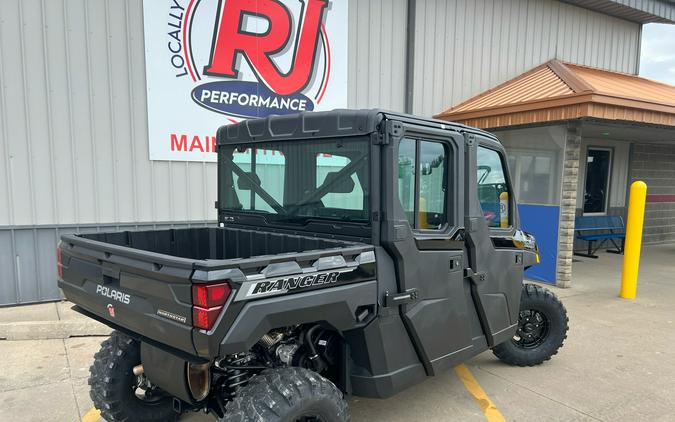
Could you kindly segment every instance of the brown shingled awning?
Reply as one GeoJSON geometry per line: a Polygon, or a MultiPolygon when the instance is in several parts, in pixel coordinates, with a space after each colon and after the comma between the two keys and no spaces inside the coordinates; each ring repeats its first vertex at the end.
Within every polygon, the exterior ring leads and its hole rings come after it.
{"type": "Polygon", "coordinates": [[[608,120],[675,126],[675,86],[662,83],[631,75],[564,63],[552,60],[477,96],[434,116],[440,119],[457,122],[480,128],[494,128],[568,120],[587,117],[608,120]]]}

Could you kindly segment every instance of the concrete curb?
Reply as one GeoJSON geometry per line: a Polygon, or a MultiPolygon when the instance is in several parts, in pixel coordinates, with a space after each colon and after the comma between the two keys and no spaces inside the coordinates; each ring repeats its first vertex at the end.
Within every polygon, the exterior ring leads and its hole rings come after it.
{"type": "Polygon", "coordinates": [[[94,336],[108,336],[113,331],[109,327],[93,320],[60,320],[58,321],[34,321],[7,323],[0,324],[0,339],[11,340],[13,341],[20,340],[63,339],[71,337],[94,336]]]}

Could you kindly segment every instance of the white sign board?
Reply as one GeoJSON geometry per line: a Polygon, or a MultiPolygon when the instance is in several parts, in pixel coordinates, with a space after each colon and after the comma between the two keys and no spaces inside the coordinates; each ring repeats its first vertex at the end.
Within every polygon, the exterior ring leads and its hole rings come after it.
{"type": "Polygon", "coordinates": [[[143,0],[150,160],[216,161],[215,136],[218,127],[250,118],[347,107],[347,46],[348,24],[347,0],[143,0]]]}

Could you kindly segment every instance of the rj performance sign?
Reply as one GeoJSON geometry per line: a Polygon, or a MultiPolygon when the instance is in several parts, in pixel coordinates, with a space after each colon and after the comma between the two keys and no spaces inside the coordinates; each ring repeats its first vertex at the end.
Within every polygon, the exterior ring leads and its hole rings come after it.
{"type": "Polygon", "coordinates": [[[308,111],[328,110],[347,106],[347,0],[144,0],[144,21],[150,160],[215,161],[215,132],[219,126],[248,118],[308,111]]]}

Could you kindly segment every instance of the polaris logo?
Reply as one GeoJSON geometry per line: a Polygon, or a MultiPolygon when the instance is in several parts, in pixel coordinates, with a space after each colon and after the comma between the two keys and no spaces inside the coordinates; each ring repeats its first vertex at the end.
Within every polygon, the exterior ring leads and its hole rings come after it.
{"type": "Polygon", "coordinates": [[[130,304],[130,295],[126,293],[101,285],[97,285],[96,289],[96,293],[101,295],[107,298],[120,302],[124,304],[130,304]]]}

